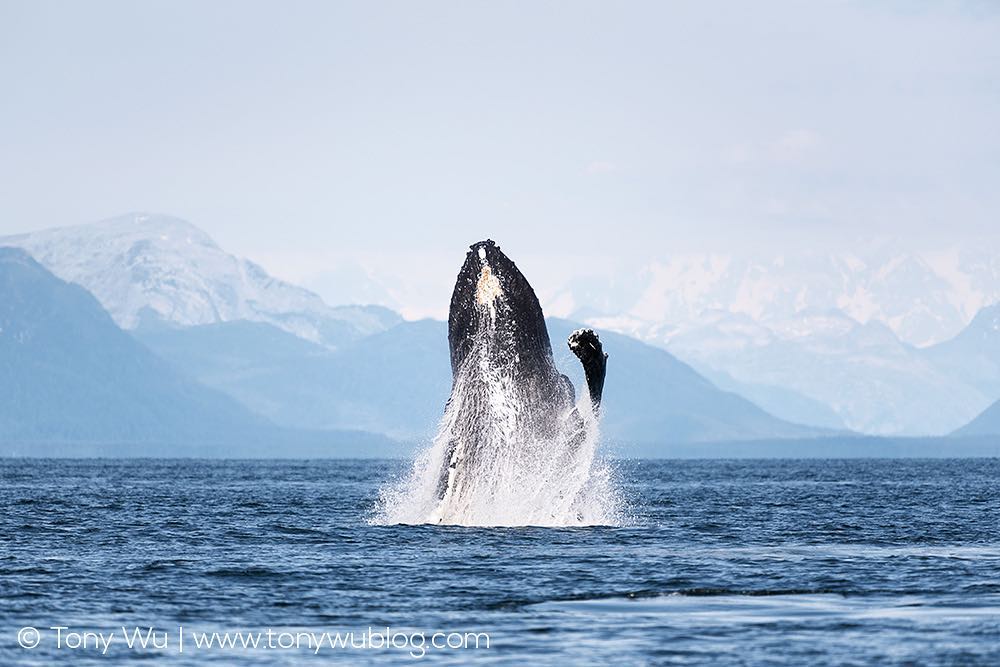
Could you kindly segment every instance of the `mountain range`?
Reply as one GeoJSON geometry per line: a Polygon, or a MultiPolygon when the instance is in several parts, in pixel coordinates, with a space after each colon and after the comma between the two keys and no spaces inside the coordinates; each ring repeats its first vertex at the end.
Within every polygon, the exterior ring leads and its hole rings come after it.
{"type": "Polygon", "coordinates": [[[962,426],[1000,396],[995,363],[978,357],[998,358],[992,350],[975,351],[965,342],[977,328],[974,317],[1000,300],[1000,250],[992,241],[921,253],[906,249],[898,242],[882,241],[860,244],[856,253],[809,251],[796,254],[747,253],[740,256],[717,254],[680,255],[617,273],[612,281],[577,278],[550,296],[560,311],[597,328],[619,331],[667,349],[725,387],[740,391],[784,419],[822,426],[842,425],[857,432],[887,435],[938,435],[962,426]]]}
{"type": "MultiPolygon", "coordinates": [[[[803,333],[795,333],[789,324],[783,337],[732,314],[723,314],[706,325],[676,335],[666,348],[710,375],[721,370],[744,384],[781,387],[829,406],[847,428],[863,433],[885,435],[938,435],[948,433],[973,418],[997,396],[972,383],[952,366],[933,355],[929,349],[916,348],[899,340],[887,326],[875,320],[862,324],[838,311],[821,313],[802,313],[799,317],[803,333]]],[[[793,411],[782,416],[808,423],[814,423],[793,411]]],[[[784,402],[791,409],[796,404],[784,402]]]]}
{"type": "MultiPolygon", "coordinates": [[[[847,428],[861,433],[885,435],[943,435],[961,426],[1000,397],[987,376],[986,383],[975,381],[932,349],[960,335],[978,312],[1000,301],[1000,247],[996,238],[965,239],[952,245],[921,248],[918,239],[857,239],[848,252],[825,246],[794,250],[790,244],[781,253],[767,248],[745,248],[735,252],[666,252],[650,261],[621,264],[608,257],[564,272],[567,277],[550,276],[539,292],[548,314],[586,323],[598,330],[619,332],[666,349],[727,390],[739,392],[782,419],[828,428],[847,428]]],[[[389,305],[397,279],[385,273],[385,267],[353,266],[350,289],[389,305]]],[[[322,281],[312,280],[318,289],[343,295],[343,290],[330,291],[322,281]]]]}
{"type": "Polygon", "coordinates": [[[251,455],[274,450],[274,442],[281,442],[285,453],[295,455],[330,455],[346,444],[380,454],[393,450],[387,439],[363,433],[321,433],[279,428],[221,392],[206,387],[180,373],[120,329],[92,295],[79,286],[58,279],[20,249],[0,248],[0,370],[0,452],[7,454],[64,455],[105,455],[128,454],[188,456],[251,455]]]}
{"type": "MultiPolygon", "coordinates": [[[[445,323],[431,320],[405,322],[376,308],[331,308],[307,291],[277,281],[260,269],[224,253],[210,238],[184,222],[158,216],[133,216],[95,224],[91,235],[82,226],[13,237],[21,246],[38,249],[52,271],[76,278],[80,286],[60,279],[19,249],[5,248],[7,275],[4,290],[11,318],[5,327],[8,343],[30,328],[45,345],[18,345],[4,349],[4,360],[21,364],[12,374],[3,442],[163,442],[210,443],[240,439],[257,442],[283,428],[282,440],[301,440],[304,434],[358,432],[382,436],[407,441],[427,441],[433,433],[448,395],[451,380],[445,323]],[[57,316],[26,328],[32,306],[63,293],[72,294],[75,307],[49,307],[57,316]],[[318,330],[287,324],[333,317],[351,328],[336,340],[316,335],[318,330]],[[122,358],[133,360],[127,375],[116,371],[122,358]],[[102,304],[82,287],[104,295],[102,304]]],[[[824,431],[779,420],[737,394],[722,391],[667,351],[609,332],[605,343],[614,354],[604,427],[607,437],[627,443],[661,441],[665,432],[678,443],[743,438],[810,437],[824,431]]],[[[560,365],[583,386],[579,364],[563,343],[575,324],[555,319],[549,322],[560,365]]]]}
{"type": "Polygon", "coordinates": [[[329,307],[317,294],[274,278],[257,264],[224,252],[208,235],[190,223],[168,216],[134,213],[98,222],[0,238],[0,246],[19,246],[61,279],[82,285],[93,294],[119,325],[127,330],[160,324],[191,326],[241,320],[266,322],[312,342],[334,348],[387,328],[402,320],[395,312],[376,306],[353,306],[329,307]]]}
{"type": "Polygon", "coordinates": [[[248,408],[283,426],[319,429],[357,429],[382,433],[404,440],[430,439],[450,390],[451,379],[446,327],[442,322],[429,321],[405,322],[334,351],[301,339],[265,323],[231,322],[183,328],[140,329],[133,333],[137,339],[184,374],[235,398],[248,408]]]}
{"type": "MultiPolygon", "coordinates": [[[[88,308],[69,308],[46,348],[3,346],[0,359],[20,382],[6,387],[9,403],[37,411],[9,410],[3,423],[3,442],[129,440],[159,442],[167,436],[202,443],[231,434],[276,434],[291,442],[344,441],[344,433],[373,433],[370,451],[380,451],[389,440],[426,441],[434,431],[450,386],[445,324],[436,320],[406,321],[382,306],[328,306],[317,294],[271,277],[262,267],[227,253],[191,223],[165,216],[132,214],[96,223],[0,238],[0,245],[15,245],[27,251],[4,250],[10,274],[3,292],[21,296],[5,300],[12,331],[25,331],[38,286],[54,294],[74,287],[90,299],[88,308]],[[64,420],[67,430],[47,434],[45,423],[59,426],[60,404],[76,391],[88,392],[88,382],[126,389],[105,401],[114,411],[89,410],[96,422],[86,427],[70,423],[88,411],[64,420]],[[89,332],[89,347],[106,336],[110,347],[90,367],[72,332],[89,332]],[[101,375],[121,356],[144,361],[135,376],[101,375]],[[156,395],[180,412],[144,422],[156,395]],[[75,380],[53,388],[44,369],[56,367],[75,380]],[[94,307],[104,315],[100,330],[72,321],[81,312],[95,322],[94,307]],[[133,412],[119,423],[98,418],[119,409],[133,412]],[[59,351],[59,365],[46,357],[59,351]]],[[[955,300],[946,287],[960,283],[954,265],[937,257],[938,283],[919,277],[931,263],[896,259],[877,270],[860,259],[830,259],[859,295],[863,281],[848,275],[850,269],[870,278],[863,300],[878,302],[873,275],[905,283],[902,274],[929,288],[923,301],[914,287],[908,315],[883,304],[864,323],[844,310],[850,303],[824,310],[808,306],[817,291],[800,262],[803,286],[795,297],[760,265],[714,259],[681,265],[698,271],[660,270],[679,282],[671,312],[688,311],[688,320],[648,322],[651,287],[629,288],[643,297],[618,303],[625,314],[608,314],[613,302],[590,290],[592,306],[575,308],[578,319],[597,326],[611,355],[603,427],[606,438],[620,443],[696,442],[806,438],[854,431],[914,435],[994,432],[991,404],[1000,396],[1000,306],[983,308],[958,335],[921,348],[900,338],[900,332],[941,330],[945,302],[957,313],[985,296],[980,284],[993,268],[987,260],[961,270],[969,277],[967,301],[955,300]],[[684,300],[698,294],[707,309],[699,311],[684,300]]],[[[559,366],[582,386],[579,365],[562,343],[576,322],[552,317],[549,325],[559,366]]],[[[564,293],[554,311],[564,310],[568,302],[564,293]]]]}
{"type": "Polygon", "coordinates": [[[678,333],[706,324],[705,318],[720,312],[738,315],[774,331],[779,337],[809,332],[809,323],[801,321],[802,314],[838,312],[859,323],[881,322],[903,342],[918,348],[946,341],[960,332],[980,309],[1000,301],[1000,246],[994,239],[973,239],[957,246],[919,250],[897,239],[859,239],[850,252],[816,248],[779,252],[755,249],[734,253],[676,253],[642,264],[612,267],[612,276],[574,276],[546,296],[555,315],[619,320],[617,326],[644,339],[656,337],[665,342],[678,333]]]}
{"type": "MultiPolygon", "coordinates": [[[[333,353],[295,338],[266,324],[235,323],[151,332],[136,331],[137,338],[180,371],[239,400],[249,408],[287,426],[370,430],[401,439],[425,440],[431,437],[449,394],[451,382],[446,323],[432,320],[405,322],[333,353]]],[[[780,421],[738,395],[723,391],[665,351],[618,334],[603,333],[604,344],[611,353],[602,427],[606,437],[626,443],[655,442],[667,437],[679,442],[784,437],[807,437],[823,434],[821,430],[780,421]]],[[[580,387],[584,386],[579,362],[570,353],[564,341],[579,324],[552,318],[547,322],[558,366],[580,387]]]]}
{"type": "Polygon", "coordinates": [[[952,339],[927,348],[921,352],[941,368],[946,368],[965,383],[975,388],[985,396],[993,398],[1000,398],[1000,304],[995,304],[979,311],[968,326],[952,339]]]}

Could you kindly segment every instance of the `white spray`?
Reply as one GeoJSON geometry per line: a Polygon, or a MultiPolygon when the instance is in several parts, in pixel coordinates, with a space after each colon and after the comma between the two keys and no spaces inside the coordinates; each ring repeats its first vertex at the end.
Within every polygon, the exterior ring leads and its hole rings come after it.
{"type": "Polygon", "coordinates": [[[418,455],[409,476],[381,490],[376,524],[447,524],[473,526],[560,526],[619,525],[622,505],[608,464],[596,455],[599,438],[598,422],[585,390],[575,410],[554,400],[548,382],[536,382],[517,373],[519,356],[507,347],[498,355],[497,345],[505,346],[496,330],[496,308],[503,295],[496,277],[485,263],[476,290],[477,306],[484,309],[486,326],[478,332],[462,369],[456,375],[452,395],[432,444],[418,455]]]}

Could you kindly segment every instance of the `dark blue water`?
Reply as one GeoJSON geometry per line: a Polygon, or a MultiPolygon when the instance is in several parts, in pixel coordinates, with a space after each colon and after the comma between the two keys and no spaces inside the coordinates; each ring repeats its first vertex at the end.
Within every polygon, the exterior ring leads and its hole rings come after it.
{"type": "Polygon", "coordinates": [[[409,663],[417,660],[462,664],[477,661],[511,664],[899,664],[1000,665],[1000,460],[872,461],[675,461],[620,464],[622,483],[632,501],[633,525],[576,529],[373,526],[367,523],[380,486],[402,464],[389,462],[3,461],[0,466],[0,664],[101,664],[146,659],[150,664],[409,663]],[[194,633],[272,630],[271,648],[241,649],[194,647],[194,633]],[[121,626],[166,632],[167,648],[127,648],[121,626]],[[356,648],[309,647],[306,635],[353,631],[356,648]],[[465,632],[489,634],[489,648],[433,648],[434,632],[438,643],[463,644],[465,632]],[[18,646],[18,629],[37,627],[37,648],[18,646]],[[97,639],[75,634],[85,632],[114,633],[105,656],[97,639]],[[388,628],[396,647],[370,648],[388,628]]]}

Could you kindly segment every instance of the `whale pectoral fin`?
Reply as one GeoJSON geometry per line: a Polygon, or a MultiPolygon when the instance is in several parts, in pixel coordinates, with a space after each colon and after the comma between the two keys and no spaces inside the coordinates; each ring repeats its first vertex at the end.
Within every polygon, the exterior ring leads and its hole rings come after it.
{"type": "Polygon", "coordinates": [[[570,335],[567,342],[570,349],[580,360],[584,369],[591,401],[595,411],[599,406],[602,398],[608,354],[604,352],[599,337],[592,329],[578,329],[570,335]]]}

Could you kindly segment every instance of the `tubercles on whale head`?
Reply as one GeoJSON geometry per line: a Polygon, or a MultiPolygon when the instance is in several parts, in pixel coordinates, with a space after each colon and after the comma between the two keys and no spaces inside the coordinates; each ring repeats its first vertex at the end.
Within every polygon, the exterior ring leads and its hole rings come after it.
{"type": "Polygon", "coordinates": [[[488,239],[474,243],[470,246],[470,250],[475,251],[480,259],[485,262],[486,261],[491,250],[499,251],[500,249],[498,245],[491,239],[488,239]]]}

